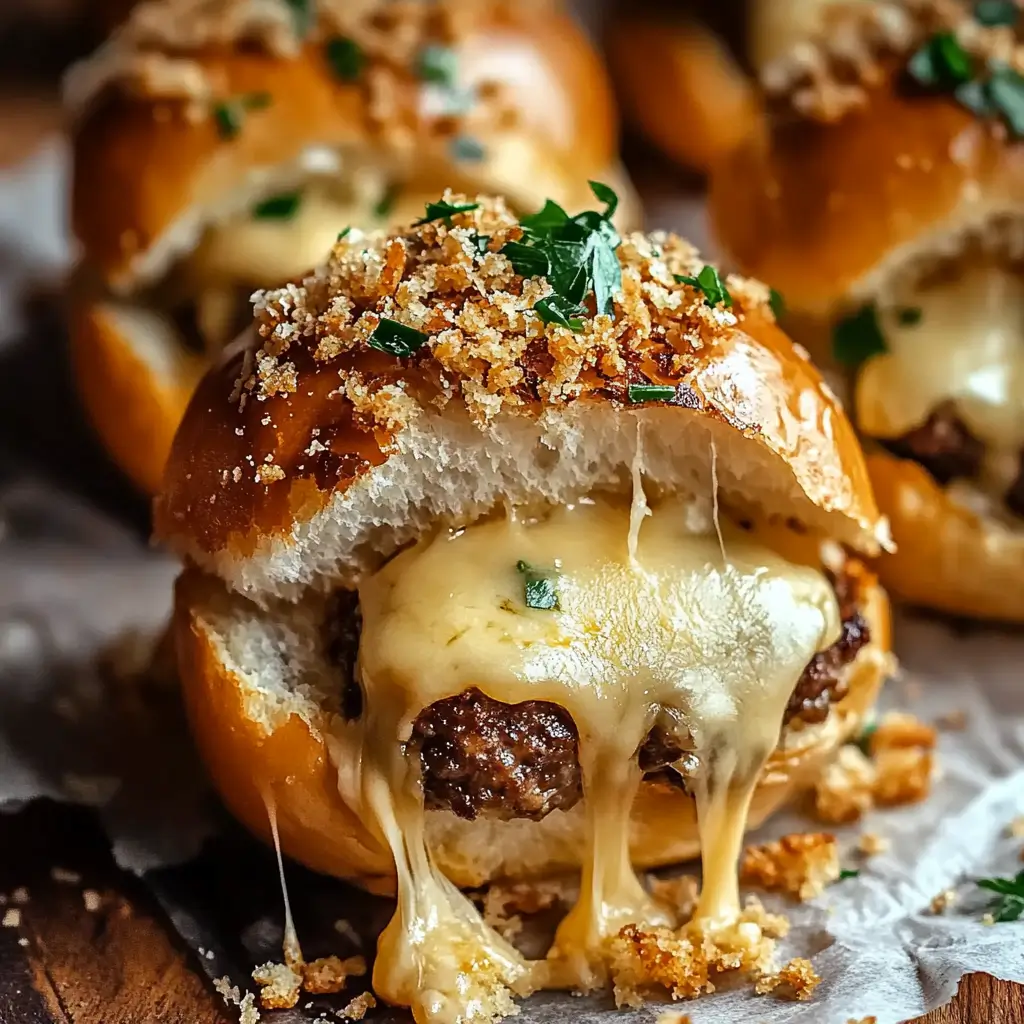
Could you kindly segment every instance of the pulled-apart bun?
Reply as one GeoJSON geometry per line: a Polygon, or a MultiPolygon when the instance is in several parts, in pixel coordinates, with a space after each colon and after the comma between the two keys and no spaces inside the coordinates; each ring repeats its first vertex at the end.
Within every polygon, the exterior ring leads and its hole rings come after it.
{"type": "Polygon", "coordinates": [[[765,73],[764,85],[771,118],[719,167],[711,188],[711,215],[717,238],[736,266],[769,282],[784,296],[793,335],[824,361],[835,326],[855,313],[870,332],[881,323],[882,343],[860,334],[861,353],[853,352],[838,333],[835,357],[854,369],[858,428],[888,448],[874,452],[868,462],[882,510],[890,517],[897,554],[878,563],[881,580],[895,596],[949,612],[1017,621],[1024,619],[1018,595],[1024,581],[1018,550],[1024,541],[1017,480],[1024,480],[1023,437],[997,411],[1024,401],[1011,366],[1017,338],[983,367],[962,362],[1009,327],[1024,248],[1024,143],[997,104],[971,109],[968,86],[987,96],[988,77],[1021,57],[1021,25],[983,25],[968,4],[878,4],[837,4],[830,31],[809,48],[783,56],[765,73]],[[926,82],[928,62],[943,38],[963,56],[969,80],[962,89],[926,82]],[[942,366],[948,393],[921,395],[942,366]],[[989,378],[1001,381],[983,391],[969,382],[989,378]],[[893,345],[906,343],[914,356],[899,355],[893,345]],[[913,423],[900,410],[913,407],[913,423]],[[931,349],[913,347],[932,339],[931,349]]]}
{"type": "MultiPolygon", "coordinates": [[[[298,248],[297,266],[279,256],[284,242],[224,241],[217,250],[217,264],[244,264],[247,250],[271,250],[237,286],[276,284],[306,272],[325,256],[330,240],[348,224],[403,223],[422,215],[423,201],[449,186],[504,193],[523,212],[539,206],[548,195],[575,209],[587,203],[586,178],[619,181],[628,200],[628,187],[616,166],[616,124],[609,89],[596,53],[558,4],[538,0],[512,6],[498,0],[360,4],[337,0],[311,5],[308,25],[285,0],[257,5],[244,0],[152,0],[137,5],[104,48],[69,74],[65,99],[75,118],[72,222],[82,246],[86,282],[72,311],[72,335],[80,367],[92,360],[138,365],[140,374],[114,376],[107,387],[82,387],[88,409],[107,446],[140,485],[153,491],[168,450],[158,439],[171,436],[185,406],[169,402],[160,375],[150,373],[152,350],[171,343],[192,354],[221,344],[183,324],[178,308],[216,284],[203,238],[249,216],[263,202],[315,183],[333,194],[345,189],[347,210],[308,221],[301,229],[323,242],[298,248]],[[123,458],[123,429],[109,411],[136,408],[152,445],[123,458]],[[148,330],[154,315],[165,322],[167,330],[148,330]],[[190,272],[197,250],[204,259],[190,272]]],[[[288,224],[280,215],[266,222],[271,228],[288,224]]]]}

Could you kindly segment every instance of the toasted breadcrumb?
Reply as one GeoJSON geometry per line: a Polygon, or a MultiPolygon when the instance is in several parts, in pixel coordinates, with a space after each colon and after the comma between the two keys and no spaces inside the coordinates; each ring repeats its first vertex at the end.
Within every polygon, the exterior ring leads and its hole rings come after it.
{"type": "Polygon", "coordinates": [[[260,1020],[260,1014],[255,1004],[255,998],[254,994],[250,992],[246,992],[239,1002],[239,1024],[257,1024],[260,1020]]]}
{"type": "Polygon", "coordinates": [[[373,993],[365,992],[353,998],[344,1008],[336,1012],[339,1018],[355,1021],[362,1020],[368,1011],[378,1005],[373,993]]]}
{"type": "Polygon", "coordinates": [[[846,1024],[877,1024],[877,1018],[873,1015],[858,1019],[850,1018],[846,1024]]]}
{"type": "Polygon", "coordinates": [[[102,905],[102,897],[100,893],[91,889],[85,889],[82,893],[83,903],[87,912],[93,913],[98,911],[102,905]]]}
{"type": "Polygon", "coordinates": [[[568,882],[561,879],[539,879],[510,883],[493,883],[475,899],[481,904],[483,920],[505,938],[511,940],[522,931],[523,923],[521,914],[534,914],[572,900],[572,891],[568,882]]]}
{"type": "Polygon", "coordinates": [[[882,751],[893,749],[920,748],[929,750],[935,747],[937,740],[936,729],[920,720],[910,713],[893,711],[883,714],[868,741],[868,749],[871,756],[876,757],[882,751]]]}
{"type": "Polygon", "coordinates": [[[802,1001],[810,999],[814,991],[821,981],[809,960],[802,958],[794,958],[788,962],[776,973],[763,975],[756,984],[755,991],[758,995],[772,994],[779,998],[802,1001]]]}
{"type": "Polygon", "coordinates": [[[656,1024],[692,1024],[690,1016],[677,1010],[671,1009],[660,1011],[656,1019],[656,1024]]]}
{"type": "Polygon", "coordinates": [[[607,961],[617,1007],[641,1007],[650,995],[662,991],[674,999],[690,999],[716,990],[715,979],[726,974],[758,978],[771,962],[776,939],[786,934],[789,926],[785,918],[767,913],[758,901],[750,900],[736,923],[727,927],[709,927],[704,922],[693,921],[677,930],[662,927],[646,928],[635,925],[626,925],[606,942],[607,961]]]}
{"type": "Polygon", "coordinates": [[[252,973],[253,980],[261,987],[260,1003],[263,1009],[278,1009],[293,1008],[298,1002],[303,979],[301,974],[287,964],[268,962],[254,969],[252,973]]]}
{"type": "Polygon", "coordinates": [[[840,872],[838,849],[835,836],[825,833],[795,833],[784,836],[778,841],[745,848],[740,866],[740,880],[743,884],[759,886],[770,891],[780,891],[792,897],[805,901],[820,895],[828,884],[838,879],[840,872]]]}
{"type": "Polygon", "coordinates": [[[366,974],[367,966],[365,959],[361,956],[354,956],[343,960],[335,955],[315,960],[307,964],[303,964],[301,969],[303,990],[311,994],[337,993],[343,989],[349,977],[359,977],[366,974]]]}
{"type": "Polygon", "coordinates": [[[18,928],[21,923],[21,913],[20,909],[12,907],[6,910],[0,923],[0,926],[7,928],[18,928]]]}
{"type": "Polygon", "coordinates": [[[816,782],[814,794],[814,806],[817,817],[823,822],[831,824],[842,824],[856,821],[874,805],[873,791],[877,773],[873,764],[856,745],[848,744],[841,748],[835,761],[827,767],[816,782]]]}
{"type": "Polygon", "coordinates": [[[699,886],[696,876],[685,874],[664,879],[648,875],[648,889],[658,902],[671,908],[677,915],[680,920],[686,920],[691,917],[696,906],[699,894],[699,886]]]}
{"type": "Polygon", "coordinates": [[[930,909],[933,914],[938,915],[943,913],[956,902],[957,895],[954,889],[946,889],[934,896],[930,903],[930,909]]]}
{"type": "Polygon", "coordinates": [[[232,985],[228,976],[222,976],[214,979],[213,984],[215,989],[227,1003],[234,1005],[240,1005],[241,997],[240,991],[237,985],[232,985]]]}
{"type": "Polygon", "coordinates": [[[1024,837],[1024,814],[1014,818],[1007,827],[1007,833],[1009,837],[1020,838],[1024,837]]]}
{"type": "Polygon", "coordinates": [[[858,841],[858,851],[866,857],[875,856],[887,852],[891,846],[890,840],[875,833],[868,832],[861,835],[858,841]]]}
{"type": "Polygon", "coordinates": [[[875,803],[879,806],[896,806],[920,801],[927,797],[930,791],[933,772],[933,759],[931,751],[920,748],[892,748],[881,750],[876,757],[876,765],[878,774],[874,790],[875,803]]]}

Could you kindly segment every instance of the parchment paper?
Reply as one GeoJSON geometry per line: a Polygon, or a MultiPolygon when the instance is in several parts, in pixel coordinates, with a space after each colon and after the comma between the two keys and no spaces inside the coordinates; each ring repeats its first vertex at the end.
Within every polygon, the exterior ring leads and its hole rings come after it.
{"type": "MultiPolygon", "coordinates": [[[[175,567],[134,532],[32,476],[16,460],[6,465],[0,448],[0,799],[9,806],[42,794],[97,804],[122,864],[145,873],[186,939],[204,950],[198,960],[212,977],[227,973],[242,984],[253,962],[275,955],[281,927],[273,863],[261,849],[224,827],[190,749],[173,687],[128,688],[95,670],[95,654],[126,629],[153,634],[166,616],[175,567]],[[249,864],[245,899],[254,900],[255,874],[268,894],[265,914],[209,917],[210,901],[176,869],[152,869],[210,852],[228,842],[234,867],[249,864]]],[[[980,923],[984,897],[972,884],[974,877],[1018,872],[1023,841],[1005,834],[1009,821],[1024,811],[1024,635],[900,614],[895,632],[904,675],[888,687],[883,705],[908,708],[927,721],[956,710],[968,713],[966,730],[942,733],[938,750],[942,775],[927,803],[870,815],[857,827],[840,831],[846,865],[862,867],[860,876],[831,887],[823,898],[805,906],[784,906],[795,926],[780,955],[809,955],[824,980],[811,1004],[794,1004],[728,991],[683,1007],[696,1024],[775,1022],[839,1024],[868,1015],[890,1024],[926,1011],[951,998],[961,974],[977,970],[1024,983],[1024,922],[989,926],[980,923]],[[852,846],[861,830],[890,838],[891,852],[855,864],[852,846]],[[963,897],[942,917],[929,913],[931,897],[951,886],[963,897]]],[[[54,215],[62,171],[62,151],[54,146],[16,174],[0,175],[0,250],[21,254],[1,267],[17,266],[19,285],[0,277],[0,300],[6,305],[32,267],[49,274],[67,258],[54,215]]],[[[288,874],[309,897],[298,899],[300,924],[328,914],[327,908],[372,932],[387,915],[387,905],[292,867],[288,874]]],[[[547,995],[528,1000],[522,1011],[526,1021],[588,1020],[610,1012],[605,1001],[547,995]]],[[[659,220],[700,229],[700,204],[658,195],[659,220]]],[[[774,820],[757,838],[818,827],[793,814],[774,820]]],[[[650,1007],[625,1017],[649,1021],[650,1007]]],[[[7,449],[18,439],[1,438],[7,449]]]]}

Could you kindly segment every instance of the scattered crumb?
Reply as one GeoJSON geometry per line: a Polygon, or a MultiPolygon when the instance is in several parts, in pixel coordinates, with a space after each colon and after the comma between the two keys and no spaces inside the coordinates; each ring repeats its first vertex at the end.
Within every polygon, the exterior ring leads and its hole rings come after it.
{"type": "Polygon", "coordinates": [[[850,1018],[846,1024],[877,1024],[877,1018],[873,1015],[858,1019],[850,1018]]]}
{"type": "Polygon", "coordinates": [[[86,910],[91,913],[98,911],[102,904],[102,897],[97,891],[90,889],[86,889],[82,891],[83,902],[86,910]]]}
{"type": "Polygon", "coordinates": [[[800,900],[809,900],[821,894],[826,886],[839,878],[840,870],[837,844],[834,836],[826,833],[795,833],[782,837],[779,841],[745,848],[740,866],[740,880],[743,884],[759,886],[770,891],[780,891],[800,900]]]}
{"type": "Polygon", "coordinates": [[[17,905],[24,905],[28,903],[30,899],[29,890],[24,886],[20,886],[13,890],[10,896],[10,901],[17,905]]]}
{"type": "Polygon", "coordinates": [[[228,1004],[239,1005],[241,1001],[240,991],[237,985],[232,985],[228,976],[222,976],[214,979],[213,984],[215,989],[228,1004]]]}
{"type": "Polygon", "coordinates": [[[293,1008],[298,1001],[303,979],[299,973],[287,964],[268,962],[255,968],[252,973],[252,979],[261,987],[260,1002],[263,1009],[276,1009],[293,1008]]]}
{"type": "Polygon", "coordinates": [[[242,998],[238,1005],[240,1010],[239,1024],[257,1024],[260,1020],[260,1014],[255,1005],[255,997],[253,993],[247,992],[242,998]]]}
{"type": "Polygon", "coordinates": [[[353,999],[342,1009],[336,1014],[340,1018],[356,1021],[362,1020],[368,1011],[376,1006],[377,1002],[372,993],[364,992],[353,999]]]}
{"type": "Polygon", "coordinates": [[[802,1001],[808,1000],[821,981],[809,960],[802,958],[796,958],[786,963],[778,973],[763,975],[756,984],[755,991],[758,995],[772,994],[779,998],[802,1001]]]}
{"type": "Polygon", "coordinates": [[[933,749],[937,741],[936,729],[907,712],[891,711],[883,715],[868,740],[869,753],[875,758],[882,750],[913,748],[933,749]]]}
{"type": "Polygon", "coordinates": [[[660,1011],[656,1019],[656,1024],[693,1024],[689,1015],[673,1009],[660,1011]]]}
{"type": "Polygon", "coordinates": [[[1012,820],[1007,827],[1007,834],[1011,837],[1020,838],[1024,837],[1024,815],[1020,815],[1012,820]]]}
{"type": "Polygon", "coordinates": [[[933,914],[938,915],[943,913],[957,901],[957,895],[954,889],[946,889],[934,896],[930,903],[930,909],[933,914]]]}
{"type": "Polygon", "coordinates": [[[847,744],[840,749],[837,759],[825,769],[816,783],[814,797],[814,808],[817,816],[821,821],[831,824],[841,824],[856,821],[873,806],[873,791],[876,775],[874,765],[855,744],[847,744]]]}
{"type": "Polygon", "coordinates": [[[891,846],[890,840],[875,833],[868,832],[861,835],[858,841],[858,849],[860,853],[866,857],[874,856],[888,852],[891,846]]]}
{"type": "Polygon", "coordinates": [[[894,806],[917,802],[926,798],[930,791],[933,774],[933,757],[930,750],[920,747],[901,747],[881,748],[876,756],[877,778],[874,789],[875,802],[879,806],[894,806]]]}
{"type": "Polygon", "coordinates": [[[534,914],[571,900],[570,882],[562,879],[540,879],[528,881],[492,884],[478,897],[484,921],[505,938],[511,940],[523,929],[522,914],[534,914]]]}
{"type": "Polygon", "coordinates": [[[981,923],[985,926],[993,926],[995,923],[995,919],[991,913],[985,913],[981,918],[981,923]]]}
{"type": "Polygon", "coordinates": [[[336,919],[333,925],[335,931],[353,943],[358,948],[362,948],[363,943],[361,938],[350,922],[344,919],[336,919]]]}
{"type": "Polygon", "coordinates": [[[19,946],[23,947],[27,947],[29,944],[29,939],[25,937],[20,937],[17,941],[19,946]]]}
{"type": "Polygon", "coordinates": [[[943,731],[962,731],[966,728],[968,721],[967,713],[961,709],[957,709],[941,715],[936,718],[935,724],[937,728],[943,731]]]}
{"type": "Polygon", "coordinates": [[[0,923],[4,928],[18,928],[21,923],[21,910],[12,907],[7,909],[0,923]]]}
{"type": "Polygon", "coordinates": [[[311,994],[339,993],[345,986],[348,977],[358,977],[366,974],[367,968],[365,959],[361,956],[355,956],[343,960],[335,955],[315,960],[308,964],[303,964],[301,968],[303,990],[311,994]]]}
{"type": "Polygon", "coordinates": [[[699,887],[696,876],[686,874],[663,879],[648,875],[648,889],[655,899],[674,910],[682,921],[692,916],[699,896],[699,887]]]}
{"type": "Polygon", "coordinates": [[[61,884],[78,885],[83,878],[79,872],[54,866],[51,870],[50,875],[51,879],[56,882],[61,884]]]}

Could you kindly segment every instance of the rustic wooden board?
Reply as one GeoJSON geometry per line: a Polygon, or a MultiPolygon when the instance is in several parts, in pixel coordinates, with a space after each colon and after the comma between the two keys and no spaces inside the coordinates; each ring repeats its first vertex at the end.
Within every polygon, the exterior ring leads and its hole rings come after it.
{"type": "MultiPolygon", "coordinates": [[[[241,984],[254,962],[275,956],[280,947],[280,900],[273,860],[267,852],[230,828],[189,865],[149,874],[144,881],[117,868],[95,814],[87,810],[38,800],[17,813],[0,814],[0,893],[27,888],[27,903],[6,903],[20,912],[19,926],[0,928],[0,1024],[227,1024],[237,1019],[213,988],[212,979],[224,975],[241,984]],[[55,867],[81,876],[72,882],[52,873],[55,867]]],[[[344,918],[360,929],[366,948],[391,911],[389,903],[290,865],[290,894],[308,957],[357,949],[337,932],[333,922],[344,918]]],[[[984,974],[965,978],[953,1003],[924,1017],[916,1024],[1011,1024],[1024,1020],[1024,986],[1000,982],[984,974]]],[[[295,1010],[267,1016],[275,1024],[312,1019],[347,1002],[358,988],[337,997],[318,997],[295,1010]]],[[[408,1021],[407,1014],[384,1009],[373,1016],[378,1020],[408,1021]]]]}

